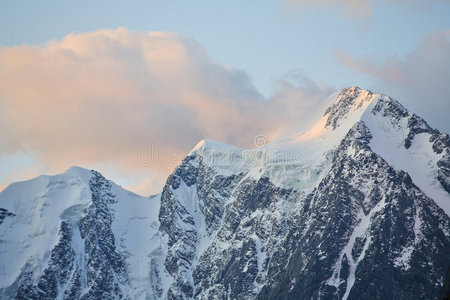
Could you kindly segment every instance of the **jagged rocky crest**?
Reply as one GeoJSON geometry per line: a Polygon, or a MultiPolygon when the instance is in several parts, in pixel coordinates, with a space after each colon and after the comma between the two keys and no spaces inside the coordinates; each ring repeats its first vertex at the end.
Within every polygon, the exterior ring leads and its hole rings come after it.
{"type": "Polygon", "coordinates": [[[13,185],[0,194],[0,253],[5,254],[0,260],[0,296],[7,299],[336,299],[438,299],[443,288],[450,261],[450,135],[438,131],[390,97],[352,87],[343,90],[311,131],[276,142],[260,148],[247,150],[204,141],[188,155],[169,177],[161,193],[149,199],[128,194],[96,172],[69,171],[64,175],[13,185]],[[71,199],[46,227],[34,231],[25,226],[40,224],[46,211],[66,199],[71,199]],[[17,198],[31,202],[31,221],[26,222],[24,209],[17,205],[17,198]],[[36,244],[49,241],[43,246],[14,253],[20,245],[36,244]],[[21,192],[29,186],[34,186],[24,197],[21,192]]]}

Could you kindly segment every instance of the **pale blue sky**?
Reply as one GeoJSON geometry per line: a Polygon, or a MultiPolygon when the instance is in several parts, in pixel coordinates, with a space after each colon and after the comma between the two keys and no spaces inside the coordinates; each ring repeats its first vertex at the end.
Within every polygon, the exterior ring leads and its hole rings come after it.
{"type": "MultiPolygon", "coordinates": [[[[92,32],[101,29],[115,29],[121,26],[132,31],[155,31],[174,32],[197,41],[215,63],[226,65],[246,72],[258,91],[269,99],[277,89],[277,84],[281,78],[301,87],[304,82],[291,74],[301,74],[311,81],[335,90],[354,85],[388,94],[397,98],[409,108],[425,118],[434,127],[449,132],[450,125],[447,120],[450,113],[450,88],[448,84],[450,65],[450,0],[413,0],[379,1],[363,0],[358,3],[372,11],[364,15],[345,0],[325,0],[323,5],[312,5],[312,0],[248,1],[130,1],[2,0],[0,4],[0,49],[24,45],[43,45],[52,40],[60,40],[70,33],[92,32]],[[393,69],[403,77],[401,82],[391,78],[393,69]]],[[[0,153],[0,190],[9,182],[28,178],[24,174],[35,174],[57,171],[48,167],[32,152],[40,150],[25,148],[15,153],[0,153]]],[[[117,169],[112,161],[108,166],[98,166],[114,171],[106,171],[106,175],[124,185],[135,185],[144,178],[142,172],[135,176],[122,177],[113,172],[117,169]]],[[[193,146],[197,137],[193,138],[185,148],[193,146]]]]}

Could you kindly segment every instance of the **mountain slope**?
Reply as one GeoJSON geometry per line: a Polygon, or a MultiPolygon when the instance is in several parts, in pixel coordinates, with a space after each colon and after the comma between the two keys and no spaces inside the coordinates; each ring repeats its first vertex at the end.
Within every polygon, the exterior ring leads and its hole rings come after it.
{"type": "Polygon", "coordinates": [[[75,168],[54,177],[45,176],[26,182],[13,184],[0,194],[0,295],[4,298],[77,298],[190,299],[438,299],[450,261],[450,137],[431,128],[426,122],[389,97],[352,87],[343,90],[321,118],[309,131],[278,140],[260,148],[243,149],[213,141],[201,141],[188,155],[169,177],[161,193],[155,197],[144,198],[125,191],[96,172],[75,168]]]}

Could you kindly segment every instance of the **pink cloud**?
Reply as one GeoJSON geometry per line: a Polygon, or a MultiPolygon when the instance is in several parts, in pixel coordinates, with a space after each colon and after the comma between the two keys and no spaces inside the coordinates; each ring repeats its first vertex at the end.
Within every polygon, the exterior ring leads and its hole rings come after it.
{"type": "Polygon", "coordinates": [[[372,58],[367,58],[363,59],[354,57],[344,50],[337,53],[337,59],[350,68],[369,75],[375,79],[377,89],[400,99],[408,108],[422,116],[434,126],[446,132],[450,132],[450,124],[447,117],[450,113],[450,103],[448,99],[450,92],[450,86],[447,81],[450,77],[450,30],[432,33],[422,39],[416,49],[404,58],[393,57],[389,57],[379,60],[372,58]]]}
{"type": "Polygon", "coordinates": [[[339,61],[357,71],[371,75],[377,77],[382,77],[388,80],[396,83],[400,83],[405,80],[404,75],[401,71],[392,60],[389,59],[383,62],[381,66],[378,64],[369,60],[361,59],[352,57],[346,50],[341,50],[336,53],[337,58],[339,61]]]}
{"type": "MultiPolygon", "coordinates": [[[[18,151],[30,151],[52,172],[59,172],[73,165],[89,166],[110,165],[124,174],[162,174],[166,176],[186,153],[202,138],[210,138],[251,148],[254,136],[263,133],[272,139],[294,127],[300,129],[311,120],[311,115],[305,110],[310,110],[331,90],[310,83],[305,89],[281,82],[279,90],[271,99],[263,99],[245,73],[213,62],[202,47],[195,41],[173,33],[149,32],[135,32],[120,28],[116,30],[102,30],[90,33],[70,34],[60,41],[52,41],[43,46],[0,47],[0,154],[14,153],[18,151]],[[160,153],[159,159],[144,164],[139,155],[150,146],[160,153]],[[175,160],[172,153],[179,153],[175,160]]],[[[135,188],[142,192],[148,185],[148,193],[156,191],[150,181],[139,179],[143,182],[135,188]]]]}

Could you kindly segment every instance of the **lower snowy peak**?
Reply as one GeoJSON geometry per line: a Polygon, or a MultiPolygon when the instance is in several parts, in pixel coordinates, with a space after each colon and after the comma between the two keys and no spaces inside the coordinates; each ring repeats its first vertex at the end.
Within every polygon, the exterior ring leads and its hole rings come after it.
{"type": "Polygon", "coordinates": [[[0,194],[0,205],[2,218],[0,224],[0,299],[31,299],[44,298],[59,299],[135,298],[155,295],[151,285],[150,269],[159,256],[155,254],[153,260],[148,258],[153,252],[157,253],[162,248],[158,233],[159,196],[150,198],[142,197],[127,191],[104,178],[100,173],[76,167],[72,168],[62,174],[53,176],[41,176],[31,180],[12,184],[0,194]]]}
{"type": "Polygon", "coordinates": [[[81,217],[81,212],[89,206],[91,197],[89,182],[91,175],[90,171],[76,167],[73,167],[63,174],[55,176],[40,176],[29,181],[14,183],[7,187],[0,195],[0,208],[7,213],[0,228],[0,265],[0,290],[14,285],[25,268],[30,269],[34,277],[39,277],[43,272],[48,264],[51,252],[58,242],[61,222],[74,223],[78,222],[81,217]]]}

